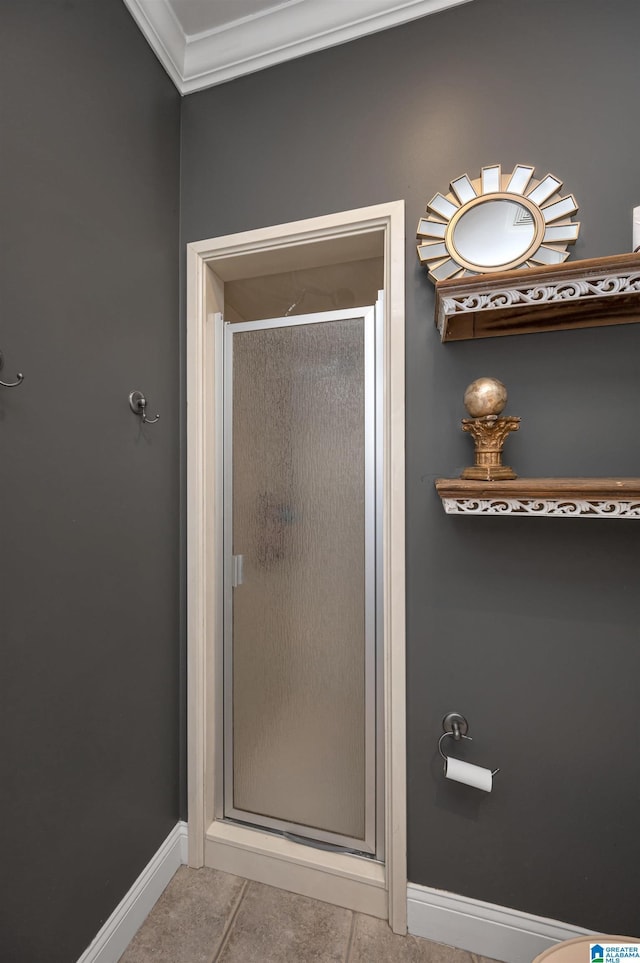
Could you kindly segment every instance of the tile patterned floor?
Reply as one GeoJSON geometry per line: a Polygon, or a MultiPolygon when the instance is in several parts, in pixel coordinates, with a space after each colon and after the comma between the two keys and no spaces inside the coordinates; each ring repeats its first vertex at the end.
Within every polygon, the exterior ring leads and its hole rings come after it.
{"type": "Polygon", "coordinates": [[[410,936],[395,936],[384,921],[210,869],[195,870],[181,867],[121,958],[119,963],[491,963],[464,951],[410,936]]]}

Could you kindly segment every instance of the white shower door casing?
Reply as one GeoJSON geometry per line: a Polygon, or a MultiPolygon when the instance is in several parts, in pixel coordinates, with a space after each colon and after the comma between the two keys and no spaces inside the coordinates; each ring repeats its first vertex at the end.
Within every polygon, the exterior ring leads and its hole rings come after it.
{"type": "Polygon", "coordinates": [[[381,594],[378,563],[381,526],[381,447],[376,436],[380,433],[381,304],[371,307],[224,325],[224,817],[319,845],[341,848],[382,860],[384,815],[376,801],[384,798],[380,757],[382,685],[376,630],[381,621],[381,594]]]}

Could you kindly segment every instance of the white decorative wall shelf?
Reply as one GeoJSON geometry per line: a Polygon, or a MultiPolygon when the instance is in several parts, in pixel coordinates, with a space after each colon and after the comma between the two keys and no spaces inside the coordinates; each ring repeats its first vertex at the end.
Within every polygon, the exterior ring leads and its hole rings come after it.
{"type": "Polygon", "coordinates": [[[495,515],[600,518],[640,518],[640,478],[550,478],[528,479],[519,478],[514,480],[495,482],[455,479],[440,479],[434,482],[446,513],[461,515],[495,515]]]}
{"type": "Polygon", "coordinates": [[[558,266],[525,269],[457,278],[436,283],[435,321],[443,341],[450,341],[635,322],[640,321],[640,254],[633,253],[564,263],[558,266]]]}

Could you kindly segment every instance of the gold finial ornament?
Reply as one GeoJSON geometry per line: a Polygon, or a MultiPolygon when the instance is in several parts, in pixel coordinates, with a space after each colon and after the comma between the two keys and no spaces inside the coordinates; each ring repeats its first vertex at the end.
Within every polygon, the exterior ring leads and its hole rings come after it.
{"type": "Polygon", "coordinates": [[[471,434],[475,445],[475,458],[474,465],[465,469],[460,476],[464,479],[470,479],[490,481],[515,479],[517,475],[512,468],[502,465],[502,450],[508,434],[520,428],[520,417],[499,417],[507,403],[507,392],[504,384],[494,378],[484,377],[476,380],[467,387],[464,397],[464,404],[471,417],[462,420],[462,430],[471,434]]]}

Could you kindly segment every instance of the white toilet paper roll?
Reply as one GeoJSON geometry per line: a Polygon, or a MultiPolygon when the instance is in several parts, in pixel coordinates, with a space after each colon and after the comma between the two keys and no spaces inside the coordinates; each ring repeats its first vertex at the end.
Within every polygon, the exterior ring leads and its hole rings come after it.
{"type": "Polygon", "coordinates": [[[489,792],[492,790],[492,782],[493,778],[491,770],[474,765],[455,758],[448,757],[445,762],[444,769],[446,778],[489,792]]]}
{"type": "Polygon", "coordinates": [[[640,207],[635,207],[633,210],[633,223],[632,246],[632,251],[636,251],[640,246],[640,207]]]}

